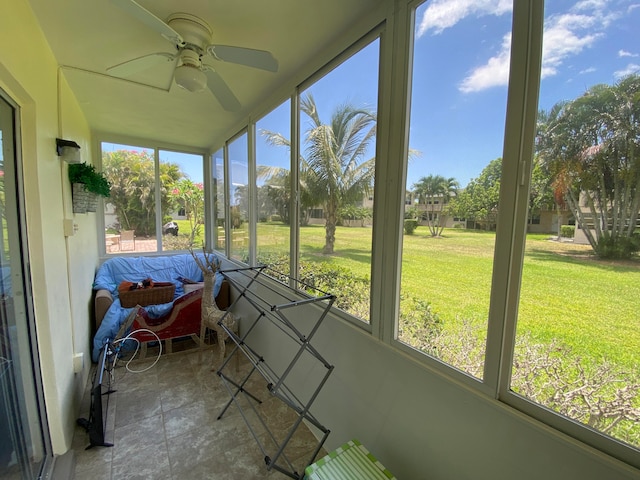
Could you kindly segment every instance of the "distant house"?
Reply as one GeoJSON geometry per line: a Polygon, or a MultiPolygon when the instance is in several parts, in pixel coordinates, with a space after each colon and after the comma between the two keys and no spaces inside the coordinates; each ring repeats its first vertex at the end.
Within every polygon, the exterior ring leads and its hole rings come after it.
{"type": "MultiPolygon", "coordinates": [[[[611,230],[611,224],[605,226],[602,217],[594,217],[587,205],[587,201],[585,196],[582,192],[579,199],[580,208],[587,227],[588,227],[594,237],[596,236],[595,224],[596,220],[600,223],[603,230],[611,230]]],[[[574,237],[574,243],[588,245],[589,241],[583,230],[575,221],[568,224],[576,225],[574,237]]],[[[640,218],[636,222],[636,229],[640,228],[640,218]]],[[[625,225],[629,225],[627,221],[625,225]]]]}
{"type": "MultiPolygon", "coordinates": [[[[308,223],[315,225],[325,225],[325,220],[324,209],[322,205],[309,209],[309,217],[308,223]]],[[[347,226],[372,226],[373,222],[373,218],[367,218],[351,220],[347,218],[342,218],[342,225],[347,226]]],[[[360,201],[353,205],[355,207],[369,209],[373,212],[373,194],[371,194],[366,196],[360,201]]]]}
{"type": "MultiPolygon", "coordinates": [[[[407,190],[405,198],[405,205],[407,209],[410,205],[419,211],[419,225],[427,225],[430,220],[437,222],[447,228],[485,229],[486,225],[482,222],[478,222],[474,220],[450,216],[442,213],[449,202],[447,198],[443,196],[437,196],[432,198],[425,203],[420,203],[417,195],[413,192],[407,190]]],[[[552,210],[543,209],[529,215],[527,231],[530,233],[542,233],[557,234],[559,225],[575,225],[575,218],[570,210],[564,209],[559,212],[554,209],[552,210]]],[[[495,231],[495,224],[490,229],[495,231]]],[[[455,197],[454,193],[451,198],[455,197]]]]}
{"type": "Polygon", "coordinates": [[[564,209],[559,212],[556,210],[547,210],[543,209],[538,212],[529,215],[527,230],[530,233],[547,233],[557,235],[559,226],[566,225],[575,225],[575,219],[571,211],[564,209]]]}

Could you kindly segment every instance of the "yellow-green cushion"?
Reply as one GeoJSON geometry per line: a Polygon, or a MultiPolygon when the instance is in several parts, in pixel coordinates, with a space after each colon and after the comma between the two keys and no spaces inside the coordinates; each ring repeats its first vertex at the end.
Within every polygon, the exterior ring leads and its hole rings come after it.
{"type": "Polygon", "coordinates": [[[395,478],[359,441],[354,439],[338,448],[305,469],[305,480],[395,480],[395,478]]]}

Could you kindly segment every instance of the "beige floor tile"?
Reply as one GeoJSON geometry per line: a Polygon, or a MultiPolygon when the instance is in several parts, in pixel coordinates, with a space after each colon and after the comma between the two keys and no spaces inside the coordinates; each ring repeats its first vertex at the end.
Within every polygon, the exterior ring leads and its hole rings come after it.
{"type": "MultiPolygon", "coordinates": [[[[217,352],[214,346],[202,350],[194,349],[162,356],[154,366],[144,372],[134,373],[128,370],[142,370],[151,366],[155,360],[152,348],[144,360],[134,360],[127,368],[121,360],[112,373],[114,393],[109,397],[110,407],[106,422],[108,439],[114,443],[114,448],[96,447],[85,451],[89,441],[85,430],[77,426],[73,442],[76,459],[76,479],[109,480],[165,479],[186,480],[285,479],[291,477],[267,466],[261,445],[269,444],[267,455],[272,455],[276,450],[258,419],[259,414],[279,441],[285,437],[298,416],[270,394],[263,379],[255,372],[244,387],[263,401],[258,403],[241,393],[236,399],[261,442],[257,443],[235,403],[231,402],[221,419],[217,418],[231,399],[229,390],[212,366],[217,352]]],[[[295,470],[300,476],[318,443],[305,425],[300,425],[284,452],[295,470]]],[[[250,370],[251,364],[243,358],[236,373],[235,362],[230,362],[225,371],[239,383],[250,370]]],[[[82,404],[83,414],[88,415],[90,398],[88,389],[82,404]]],[[[277,464],[289,470],[289,466],[282,457],[277,464]]]]}

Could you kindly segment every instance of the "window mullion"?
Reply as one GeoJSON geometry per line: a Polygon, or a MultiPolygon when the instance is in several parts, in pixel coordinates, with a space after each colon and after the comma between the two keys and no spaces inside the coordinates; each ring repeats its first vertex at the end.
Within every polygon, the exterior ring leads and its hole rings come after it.
{"type": "Polygon", "coordinates": [[[378,130],[376,177],[374,189],[374,234],[372,263],[371,318],[372,334],[390,344],[397,336],[398,324],[401,254],[402,246],[405,185],[407,172],[409,109],[408,91],[410,91],[412,58],[410,46],[413,42],[413,29],[408,26],[413,25],[415,10],[402,4],[394,14],[394,21],[387,23],[386,30],[381,34],[378,130]]]}
{"type": "Polygon", "coordinates": [[[208,251],[216,248],[215,235],[216,224],[214,216],[215,214],[214,205],[214,197],[215,191],[213,187],[213,172],[214,168],[213,161],[215,152],[209,151],[203,158],[203,169],[204,181],[203,183],[205,195],[204,210],[204,227],[205,229],[204,244],[208,251]]]}
{"type": "Polygon", "coordinates": [[[231,223],[230,216],[230,196],[231,190],[229,156],[229,141],[226,141],[224,148],[223,162],[224,180],[224,211],[225,219],[224,223],[225,239],[225,256],[230,257],[231,229],[230,227],[231,223]]]}
{"type": "Polygon", "coordinates": [[[162,224],[163,226],[162,217],[162,203],[160,173],[160,156],[159,149],[157,146],[154,150],[155,180],[155,190],[154,195],[156,208],[155,209],[155,227],[157,243],[156,251],[162,251],[162,224]]]}
{"type": "Polygon", "coordinates": [[[511,51],[519,54],[511,56],[509,89],[506,120],[499,216],[497,231],[485,365],[484,380],[497,397],[502,397],[509,389],[515,338],[515,333],[527,224],[527,215],[529,188],[536,122],[542,51],[543,0],[528,0],[514,3],[512,39],[511,51]]]}
{"type": "MultiPolygon", "coordinates": [[[[290,125],[290,137],[291,141],[290,148],[290,191],[292,192],[290,200],[290,266],[290,276],[294,278],[298,278],[299,240],[299,220],[300,198],[299,175],[300,141],[299,137],[300,127],[300,117],[299,98],[300,90],[297,88],[291,98],[290,125]]],[[[296,286],[295,283],[291,283],[292,288],[296,286]]]]}
{"type": "Polygon", "coordinates": [[[257,195],[256,153],[256,126],[255,121],[251,121],[247,127],[248,171],[248,199],[249,209],[248,213],[249,229],[249,258],[248,263],[251,265],[256,265],[257,237],[258,206],[257,195]]]}

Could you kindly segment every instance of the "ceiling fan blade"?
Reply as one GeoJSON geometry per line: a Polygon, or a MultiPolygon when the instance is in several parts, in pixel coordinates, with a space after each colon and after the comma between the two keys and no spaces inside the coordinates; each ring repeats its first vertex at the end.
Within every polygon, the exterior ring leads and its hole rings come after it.
{"type": "Polygon", "coordinates": [[[225,110],[234,112],[240,110],[241,105],[226,83],[216,71],[207,65],[203,66],[203,70],[207,77],[207,86],[220,103],[225,110]]]}
{"type": "Polygon", "coordinates": [[[278,68],[278,61],[273,57],[271,53],[267,51],[240,47],[221,45],[211,45],[207,47],[208,53],[217,60],[244,65],[247,66],[272,72],[277,72],[278,68]]]}
{"type": "Polygon", "coordinates": [[[167,53],[161,52],[147,55],[130,60],[124,62],[107,68],[107,72],[112,75],[120,77],[126,77],[160,64],[174,62],[177,56],[167,53]]]}
{"type": "Polygon", "coordinates": [[[133,0],[111,0],[112,2],[138,20],[159,33],[168,40],[177,45],[184,45],[184,41],[181,35],[159,18],[141,6],[133,0]]]}

